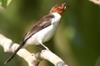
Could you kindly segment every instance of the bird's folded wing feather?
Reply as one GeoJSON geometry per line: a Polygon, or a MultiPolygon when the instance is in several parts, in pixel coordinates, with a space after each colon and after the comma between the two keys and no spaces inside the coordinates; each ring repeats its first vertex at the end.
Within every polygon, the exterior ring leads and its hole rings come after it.
{"type": "Polygon", "coordinates": [[[48,15],[44,17],[37,22],[26,34],[24,38],[24,40],[26,40],[39,31],[49,26],[50,24],[51,26],[51,20],[54,16],[50,14],[51,15],[48,15]]]}

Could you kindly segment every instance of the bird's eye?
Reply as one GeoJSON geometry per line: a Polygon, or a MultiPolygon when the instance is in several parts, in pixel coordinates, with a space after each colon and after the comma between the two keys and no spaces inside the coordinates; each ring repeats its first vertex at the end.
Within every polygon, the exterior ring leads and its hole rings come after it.
{"type": "Polygon", "coordinates": [[[61,6],[57,7],[61,9],[61,6]]]}

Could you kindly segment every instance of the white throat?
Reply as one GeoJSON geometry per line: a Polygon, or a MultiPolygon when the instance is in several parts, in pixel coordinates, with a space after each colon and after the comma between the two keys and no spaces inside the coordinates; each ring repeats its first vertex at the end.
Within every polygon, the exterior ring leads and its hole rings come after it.
{"type": "Polygon", "coordinates": [[[55,23],[59,22],[61,17],[61,15],[55,12],[56,13],[51,13],[55,16],[54,17],[52,20],[52,24],[55,23]]]}

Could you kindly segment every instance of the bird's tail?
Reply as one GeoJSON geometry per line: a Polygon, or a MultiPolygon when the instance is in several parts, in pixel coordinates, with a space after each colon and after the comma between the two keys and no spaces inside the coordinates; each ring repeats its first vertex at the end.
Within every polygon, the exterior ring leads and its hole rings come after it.
{"type": "Polygon", "coordinates": [[[24,45],[26,41],[23,41],[20,45],[14,52],[4,63],[4,64],[8,63],[12,58],[13,60],[13,58],[16,54],[24,45]]]}

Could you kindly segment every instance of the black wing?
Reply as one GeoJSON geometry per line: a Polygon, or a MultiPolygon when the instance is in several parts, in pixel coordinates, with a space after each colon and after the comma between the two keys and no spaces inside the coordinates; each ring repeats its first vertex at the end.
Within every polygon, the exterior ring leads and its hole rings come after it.
{"type": "Polygon", "coordinates": [[[45,27],[49,27],[47,26],[51,25],[51,19],[55,16],[51,15],[48,15],[44,17],[37,22],[26,34],[24,38],[24,42],[26,40],[39,31],[45,28],[45,27]]]}

